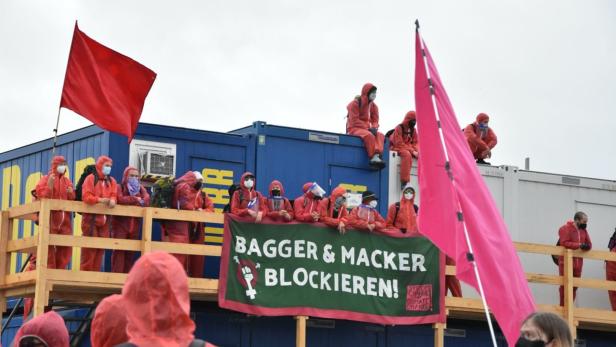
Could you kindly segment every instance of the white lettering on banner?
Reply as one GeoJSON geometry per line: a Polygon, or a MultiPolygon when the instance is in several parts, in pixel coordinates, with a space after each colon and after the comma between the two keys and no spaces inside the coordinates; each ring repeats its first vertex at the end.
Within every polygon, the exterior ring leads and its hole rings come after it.
{"type": "Polygon", "coordinates": [[[276,271],[273,269],[268,268],[266,269],[265,270],[265,285],[269,287],[270,286],[276,286],[278,282],[277,277],[276,271]]]}
{"type": "Polygon", "coordinates": [[[245,253],[246,251],[246,240],[245,238],[240,236],[236,236],[235,248],[235,252],[241,254],[245,253]]]}
{"type": "Polygon", "coordinates": [[[421,272],[423,272],[427,271],[425,267],[424,266],[425,258],[423,255],[419,254],[412,254],[412,263],[413,263],[412,267],[412,271],[417,271],[416,268],[419,268],[421,272]]]}
{"type": "Polygon", "coordinates": [[[425,256],[421,254],[411,253],[398,253],[379,250],[374,250],[370,253],[364,248],[360,248],[356,255],[355,247],[348,248],[344,246],[341,246],[341,261],[343,264],[347,264],[359,266],[372,267],[378,269],[383,269],[404,271],[423,272],[427,271],[424,265],[425,261],[425,256]],[[409,258],[412,258],[412,264],[409,264],[409,258]]]}
{"type": "Polygon", "coordinates": [[[311,241],[301,240],[296,240],[292,241],[287,239],[279,241],[272,239],[265,240],[260,246],[258,239],[251,239],[248,242],[245,237],[239,236],[235,236],[235,252],[239,254],[245,254],[249,256],[265,257],[270,259],[278,257],[287,258],[310,259],[319,260],[317,255],[318,249],[317,244],[311,241]]]}

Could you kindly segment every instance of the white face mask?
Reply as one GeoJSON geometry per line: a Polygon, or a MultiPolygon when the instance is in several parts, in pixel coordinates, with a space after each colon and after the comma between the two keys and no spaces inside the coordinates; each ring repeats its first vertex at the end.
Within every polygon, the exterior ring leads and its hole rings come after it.
{"type": "Polygon", "coordinates": [[[377,200],[373,200],[369,202],[369,206],[372,208],[376,208],[378,204],[378,201],[377,200]]]}
{"type": "Polygon", "coordinates": [[[252,179],[248,179],[244,181],[244,183],[245,187],[250,189],[251,188],[254,186],[254,181],[252,179]]]}
{"type": "Polygon", "coordinates": [[[65,165],[59,165],[56,170],[58,174],[62,174],[61,175],[65,173],[67,168],[67,166],[65,165]]]}
{"type": "Polygon", "coordinates": [[[376,97],[376,92],[371,92],[373,93],[370,93],[368,97],[370,101],[374,101],[376,97]]]}
{"type": "Polygon", "coordinates": [[[412,200],[414,196],[414,194],[409,192],[410,193],[404,193],[404,198],[408,200],[412,200]]]}

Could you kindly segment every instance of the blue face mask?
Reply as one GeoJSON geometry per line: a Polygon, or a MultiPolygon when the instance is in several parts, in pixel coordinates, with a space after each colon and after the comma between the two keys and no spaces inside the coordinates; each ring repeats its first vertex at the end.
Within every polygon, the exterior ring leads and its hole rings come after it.
{"type": "Polygon", "coordinates": [[[489,129],[487,128],[489,127],[488,124],[483,123],[479,123],[478,125],[481,130],[489,129]]]}
{"type": "Polygon", "coordinates": [[[102,171],[102,173],[106,176],[108,176],[111,172],[111,166],[103,166],[102,171]]]}
{"type": "Polygon", "coordinates": [[[129,193],[132,196],[134,196],[138,194],[140,190],[140,183],[138,178],[136,177],[128,177],[127,186],[129,193]]]}

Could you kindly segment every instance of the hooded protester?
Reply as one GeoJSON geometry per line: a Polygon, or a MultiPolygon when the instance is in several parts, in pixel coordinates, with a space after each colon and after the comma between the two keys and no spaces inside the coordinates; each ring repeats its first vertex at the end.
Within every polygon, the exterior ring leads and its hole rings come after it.
{"type": "Polygon", "coordinates": [[[366,83],[362,88],[361,94],[348,104],[347,109],[348,113],[347,116],[346,133],[350,135],[359,136],[363,142],[370,161],[370,165],[381,168],[385,168],[385,163],[382,159],[382,155],[384,146],[384,135],[378,131],[379,125],[379,113],[377,105],[374,102],[376,95],[377,88],[371,83],[366,83]]]}
{"type": "Polygon", "coordinates": [[[403,187],[402,196],[400,201],[389,206],[387,217],[386,226],[389,228],[398,228],[401,232],[410,236],[417,235],[418,231],[417,224],[417,216],[415,210],[415,190],[409,183],[403,187]]]}
{"type": "MultiPolygon", "coordinates": [[[[122,182],[117,188],[117,200],[119,205],[129,205],[145,207],[149,206],[150,202],[150,196],[145,188],[140,182],[139,175],[139,171],[133,167],[129,166],[124,170],[122,182]]],[[[112,238],[136,240],[139,239],[139,233],[142,222],[142,218],[119,216],[112,217],[112,238]]],[[[128,273],[135,260],[136,252],[119,250],[113,250],[111,261],[112,268],[112,272],[123,273],[128,273]]]]}
{"type": "Polygon", "coordinates": [[[464,133],[467,139],[471,151],[478,164],[490,165],[484,159],[491,157],[491,150],[497,145],[497,138],[493,130],[488,126],[489,116],[484,113],[480,113],[476,118],[475,122],[470,124],[464,129],[464,133]]]}
{"type": "Polygon", "coordinates": [[[122,292],[128,322],[126,330],[128,337],[128,342],[120,346],[129,346],[148,347],[152,346],[179,347],[188,347],[194,340],[195,323],[190,319],[190,302],[188,280],[184,268],[175,258],[164,252],[154,252],[143,255],[135,264],[128,276],[122,292]]]}
{"type": "MultiPolygon", "coordinates": [[[[579,249],[587,251],[592,249],[592,244],[587,230],[588,216],[583,212],[579,211],[575,213],[573,222],[570,220],[559,229],[559,244],[567,249],[575,250],[579,249]]],[[[577,257],[573,257],[573,277],[581,277],[583,262],[583,258],[577,257]]],[[[564,260],[562,256],[558,257],[559,275],[563,277],[564,271],[564,260]]],[[[559,290],[560,298],[560,306],[564,306],[564,287],[560,286],[559,290]]],[[[575,300],[577,289],[577,287],[573,287],[573,300],[575,300]]]]}
{"type": "MultiPolygon", "coordinates": [[[[106,156],[100,156],[96,162],[96,173],[90,175],[85,179],[82,189],[82,199],[86,204],[93,205],[99,203],[104,204],[111,208],[115,207],[117,199],[117,184],[114,178],[110,176],[112,165],[112,159],[106,156]]],[[[83,236],[102,237],[110,237],[110,230],[111,220],[110,216],[90,214],[83,213],[82,218],[81,227],[83,236]]],[[[81,261],[81,271],[100,271],[104,250],[100,249],[82,248],[81,261]]]]}
{"type": "Polygon", "coordinates": [[[308,182],[303,185],[303,195],[295,199],[294,204],[295,219],[300,222],[309,223],[318,222],[320,219],[319,206],[320,200],[325,196],[325,191],[315,182],[308,182]]]}
{"type": "Polygon", "coordinates": [[[241,176],[240,183],[240,188],[234,192],[231,205],[231,213],[237,216],[244,217],[250,216],[257,224],[261,221],[264,215],[265,209],[262,203],[263,198],[260,192],[256,191],[256,182],[254,174],[250,172],[246,172],[241,176]]]}
{"type": "Polygon", "coordinates": [[[346,202],[346,189],[339,186],[333,190],[330,197],[322,200],[319,207],[320,221],[330,227],[335,228],[342,234],[346,233],[346,229],[348,213],[346,202]]]}
{"type": "MultiPolygon", "coordinates": [[[[190,277],[201,278],[204,274],[204,265],[205,257],[200,255],[188,255],[188,273],[190,277]]],[[[189,226],[190,230],[189,240],[191,244],[203,244],[205,240],[205,223],[198,223],[190,222],[189,226]]],[[[199,210],[206,212],[214,212],[215,210],[213,202],[202,189],[199,193],[199,197],[197,205],[199,210]]]]}
{"type": "Polygon", "coordinates": [[[285,196],[285,191],[281,182],[277,180],[273,180],[269,186],[269,196],[264,199],[265,217],[273,221],[282,222],[291,222],[294,218],[294,211],[289,200],[285,196]]]}
{"type": "Polygon", "coordinates": [[[69,347],[69,335],[63,319],[58,313],[51,311],[36,317],[24,324],[17,332],[13,341],[13,346],[17,347],[24,346],[69,347]]]}
{"type": "Polygon", "coordinates": [[[416,119],[416,115],[414,111],[409,111],[406,115],[402,123],[398,125],[390,136],[390,149],[397,152],[401,159],[400,164],[400,180],[403,187],[410,182],[410,176],[413,158],[417,159],[419,155],[418,135],[415,129],[416,119]]]}
{"type": "Polygon", "coordinates": [[[126,333],[127,321],[127,313],[124,301],[122,295],[115,294],[107,297],[100,302],[96,309],[95,315],[91,324],[90,334],[92,347],[112,347],[125,342],[129,339],[126,333]]]}
{"type": "MultiPolygon", "coordinates": [[[[203,179],[202,175],[197,171],[189,171],[175,181],[175,189],[173,194],[172,203],[173,208],[180,210],[184,210],[195,211],[200,209],[201,199],[200,195],[203,179]]],[[[168,221],[165,225],[163,236],[163,241],[188,244],[191,222],[181,221],[168,221]]],[[[186,269],[187,261],[187,256],[184,254],[173,254],[186,269]]]]}
{"type": "Polygon", "coordinates": [[[378,204],[378,200],[375,194],[369,190],[362,193],[362,204],[356,207],[352,210],[348,219],[348,225],[358,230],[377,231],[383,231],[386,227],[386,222],[376,208],[378,204]]]}
{"type": "MultiPolygon", "coordinates": [[[[52,160],[50,169],[47,175],[42,176],[35,188],[37,199],[50,199],[75,200],[75,191],[72,183],[66,174],[68,166],[64,156],[55,156],[52,160]]],[[[64,269],[70,262],[72,251],[72,247],[54,246],[49,246],[47,267],[53,269],[64,269]]],[[[50,234],[72,235],[71,212],[57,211],[52,211],[50,221],[50,234]]]]}
{"type": "MultiPolygon", "coordinates": [[[[606,279],[610,281],[616,281],[616,261],[606,261],[606,279]]],[[[611,289],[608,293],[611,306],[613,311],[616,311],[616,291],[611,289]]],[[[610,252],[616,252],[616,230],[610,239],[608,244],[608,248],[610,252]]]]}

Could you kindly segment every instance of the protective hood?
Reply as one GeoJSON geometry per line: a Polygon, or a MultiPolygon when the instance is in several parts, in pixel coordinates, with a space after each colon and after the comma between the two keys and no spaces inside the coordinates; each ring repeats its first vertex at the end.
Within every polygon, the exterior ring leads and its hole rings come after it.
{"type": "MultiPolygon", "coordinates": [[[[255,177],[256,176],[252,173],[250,172],[246,172],[241,176],[239,184],[241,188],[247,190],[251,190],[244,186],[244,184],[245,178],[249,176],[255,177]]],[[[256,177],[254,180],[254,184],[252,188],[252,189],[256,189],[256,177]]]]}
{"type": "Polygon", "coordinates": [[[126,330],[127,322],[126,309],[122,295],[115,294],[105,298],[100,303],[96,309],[95,315],[91,325],[91,343],[93,347],[112,347],[125,342],[129,340],[126,330]]]}
{"type": "Polygon", "coordinates": [[[340,187],[337,187],[332,191],[331,196],[332,201],[335,201],[337,198],[346,194],[346,189],[343,189],[345,188],[338,186],[340,187]]]}
{"type": "Polygon", "coordinates": [[[416,120],[416,115],[415,111],[409,111],[405,116],[405,117],[402,123],[401,124],[405,131],[408,131],[409,129],[408,123],[412,120],[416,120]]]}
{"type": "Polygon", "coordinates": [[[51,162],[51,167],[49,171],[49,174],[52,174],[57,175],[57,167],[62,163],[66,162],[65,158],[62,156],[54,156],[51,162]]]}
{"type": "Polygon", "coordinates": [[[489,117],[488,115],[484,113],[479,113],[476,118],[476,122],[478,123],[486,121],[489,121],[489,117]]]}
{"type": "Polygon", "coordinates": [[[311,188],[314,182],[307,182],[302,186],[302,190],[304,194],[304,195],[310,198],[314,198],[314,196],[311,191],[310,193],[310,188],[311,188]]]}
{"type": "Polygon", "coordinates": [[[361,96],[361,102],[362,108],[370,103],[368,96],[371,91],[377,88],[371,83],[367,83],[362,87],[361,96]]]}
{"type": "Polygon", "coordinates": [[[197,178],[193,171],[188,171],[182,176],[175,180],[175,184],[177,185],[181,183],[185,183],[192,187],[193,186],[197,183],[197,178]]]}
{"type": "Polygon", "coordinates": [[[195,323],[190,319],[190,301],[188,289],[188,279],[185,271],[179,261],[170,254],[163,252],[154,252],[142,256],[135,264],[128,276],[122,292],[124,298],[128,321],[127,332],[130,342],[140,347],[151,346],[187,347],[194,338],[195,323]]]}
{"type": "Polygon", "coordinates": [[[128,175],[129,171],[134,170],[138,171],[135,167],[129,166],[127,166],[124,171],[123,174],[122,180],[122,184],[125,185],[128,183],[128,175]]]}
{"type": "Polygon", "coordinates": [[[105,176],[102,171],[103,166],[106,164],[113,164],[113,162],[111,158],[103,155],[104,156],[99,156],[96,162],[96,166],[97,174],[98,174],[100,178],[104,178],[105,176]]]}
{"type": "Polygon", "coordinates": [[[277,180],[274,180],[270,183],[268,191],[269,192],[269,196],[272,196],[272,191],[274,186],[279,186],[281,191],[281,196],[285,196],[285,193],[284,188],[281,182],[277,180]]]}
{"type": "Polygon", "coordinates": [[[14,346],[19,346],[19,341],[22,337],[33,336],[45,342],[48,347],[69,347],[69,335],[63,319],[60,315],[53,311],[51,311],[36,317],[24,324],[18,331],[14,339],[14,346]]]}

